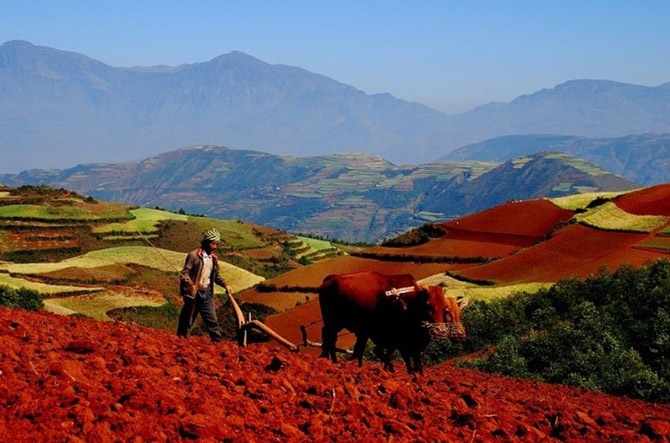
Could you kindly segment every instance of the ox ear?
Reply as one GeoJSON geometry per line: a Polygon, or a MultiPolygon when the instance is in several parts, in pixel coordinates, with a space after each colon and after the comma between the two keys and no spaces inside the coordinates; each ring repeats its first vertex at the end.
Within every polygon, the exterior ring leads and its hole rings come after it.
{"type": "Polygon", "coordinates": [[[460,310],[463,310],[467,305],[468,307],[468,300],[461,296],[457,298],[457,303],[459,307],[460,310]]]}

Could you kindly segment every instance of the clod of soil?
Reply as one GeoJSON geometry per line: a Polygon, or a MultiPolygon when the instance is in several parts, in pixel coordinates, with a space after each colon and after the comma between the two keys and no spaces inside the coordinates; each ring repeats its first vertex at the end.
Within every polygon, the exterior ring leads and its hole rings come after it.
{"type": "Polygon", "coordinates": [[[670,407],[547,384],[501,377],[442,365],[426,368],[424,375],[412,377],[400,370],[393,374],[382,371],[380,363],[368,362],[360,370],[353,361],[343,360],[337,364],[311,355],[256,345],[242,348],[231,342],[213,344],[203,337],[180,339],[171,334],[120,323],[102,323],[87,319],[62,317],[53,314],[0,308],[0,441],[58,441],[81,442],[134,441],[277,442],[350,441],[475,442],[502,441],[666,441],[670,428],[670,407]]]}

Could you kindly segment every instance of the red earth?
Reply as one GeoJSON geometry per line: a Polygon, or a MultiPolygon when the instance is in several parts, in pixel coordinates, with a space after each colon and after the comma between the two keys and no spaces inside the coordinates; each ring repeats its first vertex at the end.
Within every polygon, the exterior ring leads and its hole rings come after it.
{"type": "Polygon", "coordinates": [[[617,206],[627,212],[638,215],[655,215],[670,216],[670,184],[663,184],[646,188],[638,191],[627,193],[613,200],[617,206]]]}
{"type": "Polygon", "coordinates": [[[231,342],[213,344],[205,337],[180,338],[168,333],[121,323],[106,323],[39,312],[0,308],[0,441],[110,442],[114,441],[291,442],[333,441],[406,442],[549,442],[553,441],[592,442],[668,441],[670,433],[670,407],[542,383],[495,376],[442,364],[426,368],[423,375],[409,376],[403,369],[392,373],[382,371],[380,363],[368,362],[361,369],[352,361],[343,359],[336,364],[307,354],[255,345],[242,348],[231,342]]]}
{"type": "Polygon", "coordinates": [[[365,253],[380,257],[388,256],[407,257],[408,262],[412,257],[438,257],[462,259],[467,258],[480,258],[493,259],[502,257],[512,254],[520,248],[529,246],[536,242],[538,238],[527,236],[517,236],[506,234],[485,233],[453,228],[449,228],[444,236],[431,239],[426,243],[416,246],[398,248],[394,247],[375,246],[365,249],[365,253]]]}
{"type": "Polygon", "coordinates": [[[352,273],[384,268],[379,272],[392,273],[412,273],[418,280],[450,269],[448,265],[441,263],[416,263],[409,261],[384,261],[352,256],[342,256],[323,261],[287,272],[267,282],[273,284],[278,288],[285,287],[313,288],[315,292],[325,277],[330,274],[352,273]]]}
{"type": "Polygon", "coordinates": [[[660,251],[637,249],[637,244],[649,238],[652,234],[606,231],[597,229],[578,224],[573,224],[558,231],[552,238],[512,255],[490,263],[458,271],[457,275],[473,280],[482,280],[493,281],[498,284],[508,284],[528,282],[551,282],[566,278],[583,278],[597,273],[603,267],[611,271],[624,264],[640,266],[648,262],[652,262],[660,258],[670,258],[670,254],[660,251]]]}
{"type": "Polygon", "coordinates": [[[534,199],[536,200],[515,201],[494,207],[487,210],[460,218],[440,225],[447,229],[454,228],[483,233],[506,234],[514,236],[542,237],[551,229],[561,222],[569,219],[575,214],[571,211],[560,208],[550,201],[543,199],[534,199]]]}

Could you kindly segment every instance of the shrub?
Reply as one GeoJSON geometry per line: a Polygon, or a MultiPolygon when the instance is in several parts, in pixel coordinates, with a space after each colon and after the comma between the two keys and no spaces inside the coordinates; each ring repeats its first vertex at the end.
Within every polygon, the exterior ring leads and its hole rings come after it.
{"type": "Polygon", "coordinates": [[[44,304],[43,303],[42,297],[39,292],[24,288],[15,289],[4,285],[0,285],[0,306],[4,306],[32,310],[38,310],[42,308],[44,304]]]}
{"type": "MultiPolygon", "coordinates": [[[[670,261],[661,260],[638,269],[626,265],[613,273],[603,271],[584,280],[568,279],[533,294],[517,294],[509,298],[489,303],[473,302],[463,314],[463,320],[468,332],[468,341],[462,350],[469,353],[492,346],[496,348],[488,358],[479,358],[463,365],[508,375],[528,377],[652,401],[670,402],[670,261]]],[[[435,360],[447,358],[448,349],[442,348],[431,357],[435,360]]]]}
{"type": "Polygon", "coordinates": [[[509,376],[522,377],[529,377],[530,374],[527,368],[527,362],[524,356],[520,355],[520,343],[517,337],[510,336],[504,336],[498,344],[496,351],[492,354],[488,360],[483,360],[482,369],[487,371],[509,376]]]}

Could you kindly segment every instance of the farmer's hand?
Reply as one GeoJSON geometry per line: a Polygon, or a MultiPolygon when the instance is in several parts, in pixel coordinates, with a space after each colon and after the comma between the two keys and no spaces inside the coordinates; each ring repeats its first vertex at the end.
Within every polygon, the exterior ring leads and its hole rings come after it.
{"type": "Polygon", "coordinates": [[[233,293],[232,287],[230,285],[226,285],[225,288],[226,292],[230,295],[234,294],[233,293]]]}
{"type": "Polygon", "coordinates": [[[191,285],[188,285],[188,292],[193,298],[197,294],[198,288],[198,286],[193,284],[189,284],[191,285]]]}

